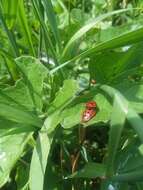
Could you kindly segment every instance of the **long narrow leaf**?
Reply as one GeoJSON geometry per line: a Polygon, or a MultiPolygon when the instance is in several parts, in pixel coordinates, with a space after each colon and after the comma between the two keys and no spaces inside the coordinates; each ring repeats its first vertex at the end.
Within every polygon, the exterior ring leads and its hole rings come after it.
{"type": "Polygon", "coordinates": [[[112,39],[98,44],[94,47],[87,50],[80,54],[57,67],[52,70],[51,69],[51,74],[52,74],[56,72],[60,69],[73,62],[77,60],[77,59],[81,59],[89,56],[95,53],[104,52],[102,51],[109,50],[120,47],[133,44],[139,42],[143,39],[143,27],[140,28],[122,35],[120,35],[112,39]]]}
{"type": "Polygon", "coordinates": [[[131,125],[135,130],[139,137],[142,143],[143,141],[143,121],[140,117],[133,109],[129,107],[128,102],[118,91],[111,87],[106,85],[103,85],[99,87],[99,88],[109,95],[115,102],[113,110],[113,114],[111,118],[111,128],[109,138],[109,149],[107,163],[107,169],[106,173],[108,177],[109,176],[113,175],[114,171],[114,164],[115,158],[119,144],[121,136],[121,133],[123,129],[125,122],[126,118],[130,123],[131,125]]]}
{"type": "Polygon", "coordinates": [[[121,136],[122,131],[125,123],[126,117],[125,110],[129,108],[126,107],[128,107],[127,103],[120,97],[116,95],[115,95],[113,108],[112,112],[111,121],[110,125],[111,124],[109,135],[108,155],[107,168],[107,176],[109,176],[113,174],[114,172],[114,163],[115,159],[119,144],[121,136]]]}
{"type": "Polygon", "coordinates": [[[106,19],[106,18],[116,14],[120,14],[124,12],[126,12],[132,9],[121,9],[123,10],[118,10],[107,13],[100,16],[96,18],[95,18],[91,21],[90,21],[76,32],[71,38],[67,44],[63,52],[63,57],[65,56],[68,51],[71,47],[73,43],[77,42],[77,40],[78,40],[83,36],[90,30],[103,20],[106,19]]]}
{"type": "Polygon", "coordinates": [[[51,0],[46,1],[48,0],[43,0],[43,2],[45,9],[49,22],[51,28],[54,35],[56,41],[60,50],[61,47],[60,42],[60,37],[57,25],[57,23],[55,15],[52,4],[51,0]]]}
{"type": "Polygon", "coordinates": [[[43,30],[44,31],[47,42],[48,43],[53,56],[53,58],[55,58],[56,60],[57,54],[56,56],[56,52],[51,39],[49,35],[49,32],[45,23],[43,19],[43,18],[42,14],[40,10],[41,10],[39,4],[40,3],[36,0],[32,0],[31,2],[32,2],[33,7],[35,11],[35,13],[37,17],[38,18],[43,30]]]}
{"type": "Polygon", "coordinates": [[[19,56],[19,52],[15,37],[11,31],[11,30],[8,29],[7,25],[3,16],[2,7],[1,1],[0,3],[0,19],[2,23],[4,29],[8,37],[10,43],[13,50],[13,53],[15,57],[18,57],[19,56]]]}
{"type": "Polygon", "coordinates": [[[39,133],[39,135],[36,146],[34,149],[33,153],[32,158],[30,169],[30,189],[33,190],[43,190],[44,181],[44,177],[47,163],[47,161],[50,149],[50,140],[46,133],[39,133]]]}
{"type": "Polygon", "coordinates": [[[34,49],[32,40],[31,35],[30,29],[29,29],[27,20],[24,7],[24,3],[23,0],[21,0],[19,4],[19,18],[21,25],[21,27],[23,31],[26,38],[24,38],[28,40],[27,41],[29,46],[29,50],[34,57],[35,55],[35,51],[34,49]]]}

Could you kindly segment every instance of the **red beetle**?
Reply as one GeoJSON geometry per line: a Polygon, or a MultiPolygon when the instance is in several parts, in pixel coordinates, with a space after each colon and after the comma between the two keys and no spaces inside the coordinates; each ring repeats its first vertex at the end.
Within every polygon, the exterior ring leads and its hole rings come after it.
{"type": "Polygon", "coordinates": [[[87,122],[93,118],[96,114],[96,110],[94,109],[98,106],[97,105],[95,101],[90,101],[86,103],[86,108],[84,112],[83,113],[82,118],[82,122],[87,122]]]}
{"type": "Polygon", "coordinates": [[[96,111],[93,109],[86,109],[83,113],[82,118],[82,122],[87,122],[93,118],[96,114],[96,111]]]}
{"type": "Polygon", "coordinates": [[[86,103],[86,108],[89,109],[95,109],[97,105],[95,101],[90,101],[86,103]]]}

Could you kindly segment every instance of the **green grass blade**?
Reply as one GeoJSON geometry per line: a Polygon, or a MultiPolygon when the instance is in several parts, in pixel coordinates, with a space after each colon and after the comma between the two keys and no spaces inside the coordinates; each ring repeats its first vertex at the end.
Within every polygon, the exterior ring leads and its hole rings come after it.
{"type": "Polygon", "coordinates": [[[43,0],[43,2],[46,14],[47,14],[48,20],[53,33],[56,41],[59,48],[60,51],[61,46],[60,41],[60,37],[57,25],[57,23],[55,15],[52,4],[51,0],[43,0]]]}
{"type": "Polygon", "coordinates": [[[2,10],[3,10],[1,2],[0,3],[0,19],[2,23],[2,25],[8,37],[10,43],[13,50],[13,53],[15,57],[18,57],[19,56],[19,52],[15,37],[12,31],[8,29],[7,25],[3,16],[3,14],[2,10]]]}
{"type": "Polygon", "coordinates": [[[44,184],[44,178],[49,154],[53,140],[53,138],[56,132],[55,131],[51,134],[48,134],[52,131],[46,131],[46,128],[55,129],[57,125],[58,125],[60,121],[60,117],[58,115],[54,114],[53,114],[49,116],[44,123],[44,124],[39,134],[39,135],[36,146],[34,149],[33,156],[32,154],[32,159],[30,167],[30,189],[33,190],[43,190],[44,184]]]}
{"type": "Polygon", "coordinates": [[[81,59],[91,55],[95,53],[97,53],[109,50],[116,48],[118,48],[124,46],[133,44],[139,42],[143,39],[143,27],[140,28],[135,30],[130,32],[130,31],[125,34],[120,35],[112,39],[98,44],[94,47],[87,50],[71,59],[57,67],[52,70],[51,69],[51,74],[55,73],[56,72],[60,69],[73,62],[77,60],[77,59],[81,59]]]}
{"type": "Polygon", "coordinates": [[[90,30],[103,20],[111,16],[116,14],[120,14],[124,12],[126,12],[130,10],[133,10],[131,9],[121,9],[123,10],[118,10],[108,13],[102,15],[96,18],[91,21],[90,21],[76,32],[71,38],[64,49],[63,54],[63,58],[66,55],[69,50],[70,49],[71,49],[73,44],[75,43],[82,37],[90,30]]]}
{"type": "Polygon", "coordinates": [[[50,140],[47,134],[45,133],[39,133],[39,135],[37,141],[36,147],[34,149],[31,162],[30,169],[30,189],[33,190],[43,190],[44,182],[44,178],[47,162],[48,157],[51,145],[50,140]]]}
{"type": "Polygon", "coordinates": [[[16,81],[19,77],[15,62],[11,59],[10,59],[4,54],[3,56],[4,62],[11,77],[13,81],[16,81]]]}
{"type": "Polygon", "coordinates": [[[42,12],[40,5],[38,4],[41,3],[36,0],[33,0],[31,1],[36,15],[39,20],[40,23],[45,35],[45,38],[48,44],[54,59],[56,60],[57,59],[57,55],[53,44],[49,34],[49,32],[45,23],[44,20],[41,10],[42,12]]]}
{"type": "Polygon", "coordinates": [[[107,176],[112,176],[114,172],[114,165],[115,159],[121,136],[121,135],[126,119],[130,122],[131,125],[135,130],[138,135],[139,139],[140,137],[141,142],[143,142],[143,119],[131,108],[129,106],[128,102],[118,91],[111,87],[106,85],[103,85],[98,88],[104,91],[103,92],[108,94],[114,101],[114,104],[112,112],[113,112],[111,119],[111,127],[109,137],[108,160],[107,158],[107,170],[106,172],[107,176]]]}
{"type": "Polygon", "coordinates": [[[17,11],[19,3],[19,0],[15,0],[11,1],[12,0],[8,0],[6,1],[2,1],[3,9],[4,15],[5,13],[4,17],[6,21],[7,26],[9,30],[12,30],[15,25],[15,24],[17,17],[17,11]]]}
{"type": "Polygon", "coordinates": [[[114,165],[115,159],[117,152],[120,141],[121,135],[122,132],[125,124],[126,118],[125,110],[126,110],[128,105],[127,104],[122,98],[116,95],[115,95],[113,108],[112,113],[110,125],[111,125],[109,134],[108,155],[107,168],[106,175],[109,176],[113,174],[114,172],[114,165]]]}
{"type": "Polygon", "coordinates": [[[117,152],[118,147],[120,142],[121,134],[123,130],[124,125],[126,120],[126,114],[128,111],[128,102],[121,96],[120,95],[116,90],[108,86],[104,85],[99,88],[102,90],[106,93],[112,98],[114,102],[113,104],[113,108],[112,113],[111,120],[110,124],[111,126],[109,134],[108,154],[107,161],[107,168],[106,175],[108,176],[112,176],[114,172],[114,165],[115,159],[117,152]]]}
{"type": "Polygon", "coordinates": [[[19,12],[19,18],[18,16],[21,26],[21,27],[24,33],[25,37],[25,38],[27,41],[29,45],[29,50],[31,54],[31,55],[36,56],[35,51],[33,45],[31,34],[30,29],[28,26],[28,22],[26,16],[25,10],[24,8],[24,4],[23,0],[21,0],[19,4],[19,10],[18,14],[19,12]]]}

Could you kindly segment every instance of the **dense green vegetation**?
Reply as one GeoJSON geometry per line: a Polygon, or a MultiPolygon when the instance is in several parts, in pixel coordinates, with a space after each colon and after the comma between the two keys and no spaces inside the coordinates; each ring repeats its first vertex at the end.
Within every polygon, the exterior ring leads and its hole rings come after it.
{"type": "Polygon", "coordinates": [[[143,190],[143,84],[143,0],[0,0],[0,189],[5,190],[126,190],[143,190]],[[85,123],[83,114],[87,112],[86,103],[90,101],[96,102],[97,107],[90,110],[93,117],[85,123]]]}

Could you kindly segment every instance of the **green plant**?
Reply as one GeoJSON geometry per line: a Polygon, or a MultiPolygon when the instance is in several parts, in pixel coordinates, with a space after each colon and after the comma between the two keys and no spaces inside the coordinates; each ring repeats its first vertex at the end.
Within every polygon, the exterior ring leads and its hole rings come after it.
{"type": "Polygon", "coordinates": [[[0,7],[0,77],[0,185],[1,189],[36,190],[52,190],[69,189],[76,190],[81,189],[90,190],[95,189],[108,190],[127,190],[131,189],[138,190],[143,190],[143,173],[142,169],[143,151],[142,145],[143,141],[143,62],[142,47],[143,49],[142,1],[132,2],[120,1],[116,3],[112,1],[95,1],[45,0],[0,0],[0,7]],[[93,100],[97,102],[96,116],[86,122],[82,122],[82,116],[87,102],[93,100]]]}

